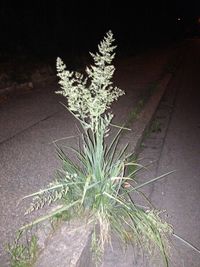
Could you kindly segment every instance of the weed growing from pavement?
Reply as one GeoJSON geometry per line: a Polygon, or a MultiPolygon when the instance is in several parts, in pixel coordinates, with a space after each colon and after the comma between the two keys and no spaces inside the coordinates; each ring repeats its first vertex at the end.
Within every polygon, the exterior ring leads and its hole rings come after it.
{"type": "Polygon", "coordinates": [[[125,125],[128,127],[133,124],[133,122],[137,119],[145,105],[149,99],[155,91],[157,89],[158,81],[154,81],[156,82],[152,82],[148,87],[145,93],[146,94],[141,95],[140,98],[140,99],[136,105],[133,109],[129,114],[128,118],[125,125]]]}
{"type": "Polygon", "coordinates": [[[163,177],[163,176],[155,178],[143,184],[135,185],[134,178],[138,166],[134,161],[130,160],[130,156],[126,152],[127,145],[120,150],[118,148],[118,142],[123,127],[119,127],[119,131],[110,144],[106,144],[105,140],[109,134],[111,123],[113,116],[110,107],[113,101],[125,93],[121,89],[114,87],[111,80],[113,76],[115,68],[111,63],[114,58],[113,33],[109,31],[101,42],[98,47],[98,53],[94,54],[90,53],[94,61],[94,65],[86,68],[86,77],[79,73],[66,70],[66,66],[60,58],[57,59],[57,65],[58,75],[60,79],[61,90],[57,92],[67,98],[67,103],[66,108],[79,122],[81,126],[80,141],[79,149],[69,148],[70,153],[73,152],[77,159],[77,162],[72,160],[64,149],[57,147],[57,152],[62,164],[62,169],[57,172],[57,179],[44,189],[25,197],[33,197],[33,201],[28,211],[28,213],[41,208],[46,204],[50,204],[54,202],[58,202],[62,205],[51,213],[40,218],[21,229],[28,227],[67,211],[71,219],[74,214],[81,216],[87,217],[87,222],[93,225],[92,248],[94,255],[101,258],[104,252],[105,246],[111,243],[111,233],[115,233],[125,244],[129,242],[137,245],[145,249],[151,253],[155,247],[160,251],[165,265],[168,266],[168,254],[167,256],[168,237],[172,232],[172,228],[165,222],[161,220],[158,211],[142,208],[133,201],[130,194],[138,193],[142,187],[163,177]],[[132,172],[126,172],[131,167],[132,172]]]}
{"type": "Polygon", "coordinates": [[[162,131],[162,126],[161,122],[157,119],[155,118],[152,122],[150,128],[150,132],[154,133],[158,133],[162,131]]]}
{"type": "Polygon", "coordinates": [[[13,243],[10,243],[6,245],[6,251],[9,253],[11,261],[10,264],[11,267],[29,267],[33,266],[34,262],[36,259],[37,254],[38,250],[37,239],[35,235],[30,236],[32,237],[27,237],[26,235],[26,242],[22,241],[22,240],[24,236],[24,232],[22,231],[18,231],[18,234],[17,232],[16,237],[13,243]]]}

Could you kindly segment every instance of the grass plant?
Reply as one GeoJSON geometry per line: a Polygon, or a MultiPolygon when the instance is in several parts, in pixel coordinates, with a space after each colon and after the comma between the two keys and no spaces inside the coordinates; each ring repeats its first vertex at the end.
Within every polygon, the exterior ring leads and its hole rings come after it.
{"type": "Polygon", "coordinates": [[[29,267],[33,266],[34,262],[36,258],[37,252],[38,250],[37,239],[35,235],[30,236],[32,237],[27,237],[26,235],[26,242],[22,241],[22,239],[24,239],[23,231],[18,231],[18,232],[14,241],[11,245],[11,243],[7,244],[6,249],[6,250],[10,255],[11,260],[10,265],[12,267],[29,267]]]}
{"type": "Polygon", "coordinates": [[[96,54],[90,53],[94,60],[94,65],[86,68],[86,76],[76,72],[66,70],[66,66],[59,57],[57,60],[57,65],[58,75],[60,79],[61,90],[57,92],[67,98],[66,108],[79,122],[81,126],[80,140],[78,149],[69,147],[67,153],[65,148],[57,147],[57,154],[61,162],[62,168],[58,170],[56,180],[46,188],[23,198],[33,198],[32,204],[27,212],[28,213],[41,208],[46,204],[50,204],[54,202],[59,202],[59,208],[29,224],[31,226],[44,220],[67,211],[71,219],[75,214],[79,216],[87,217],[87,222],[93,225],[92,246],[94,254],[102,256],[104,252],[106,245],[111,243],[111,233],[115,233],[125,244],[128,242],[138,245],[151,253],[155,247],[160,251],[165,265],[168,266],[168,237],[172,232],[172,228],[166,222],[162,221],[157,210],[146,209],[142,208],[133,201],[130,194],[139,193],[139,189],[148,184],[164,177],[161,176],[139,185],[135,185],[134,176],[140,166],[134,161],[130,161],[131,156],[126,154],[127,144],[119,151],[118,144],[123,127],[119,127],[118,132],[111,142],[107,144],[106,139],[109,134],[112,119],[113,115],[110,109],[112,102],[125,93],[121,89],[114,87],[111,80],[113,76],[115,68],[111,63],[114,58],[114,52],[115,46],[113,46],[114,39],[111,31],[109,31],[100,43],[96,54]],[[72,152],[76,157],[76,161],[72,160],[72,152]],[[127,172],[127,167],[133,171],[127,172]]]}

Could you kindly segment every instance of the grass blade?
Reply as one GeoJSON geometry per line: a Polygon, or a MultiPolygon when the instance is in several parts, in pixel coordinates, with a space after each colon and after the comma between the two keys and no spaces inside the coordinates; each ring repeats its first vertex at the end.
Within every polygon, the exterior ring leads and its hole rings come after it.
{"type": "Polygon", "coordinates": [[[33,226],[54,216],[57,215],[57,214],[67,210],[76,205],[81,202],[79,201],[81,200],[78,200],[66,206],[64,206],[54,211],[49,214],[39,218],[36,220],[20,228],[19,230],[23,230],[33,226]]]}
{"type": "Polygon", "coordinates": [[[152,179],[142,184],[135,187],[131,190],[128,192],[131,193],[129,192],[137,190],[147,185],[152,183],[165,177],[175,172],[176,171],[171,171],[167,173],[152,179]]]}

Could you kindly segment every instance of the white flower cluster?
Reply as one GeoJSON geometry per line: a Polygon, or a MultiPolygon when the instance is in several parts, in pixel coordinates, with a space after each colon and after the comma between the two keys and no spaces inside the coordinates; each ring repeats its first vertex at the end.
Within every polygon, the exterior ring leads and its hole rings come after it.
{"type": "Polygon", "coordinates": [[[90,53],[94,60],[94,65],[86,68],[87,77],[85,78],[81,73],[66,70],[66,66],[60,58],[57,58],[57,67],[58,75],[60,79],[59,83],[61,86],[61,91],[55,92],[64,95],[68,100],[68,109],[83,123],[89,127],[93,129],[102,115],[109,108],[113,101],[119,99],[117,98],[125,93],[117,87],[113,87],[111,79],[112,79],[115,69],[115,68],[111,63],[115,55],[113,52],[116,47],[111,45],[114,41],[113,35],[110,30],[106,35],[103,40],[98,47],[99,52],[95,54],[90,53]]]}

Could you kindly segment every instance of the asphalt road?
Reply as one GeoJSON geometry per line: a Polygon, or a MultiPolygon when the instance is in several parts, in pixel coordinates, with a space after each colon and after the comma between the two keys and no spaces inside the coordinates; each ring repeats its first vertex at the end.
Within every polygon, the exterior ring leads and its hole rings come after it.
{"type": "MultiPolygon", "coordinates": [[[[200,77],[199,73],[200,69],[200,40],[196,39],[194,40],[186,40],[187,52],[184,57],[180,68],[171,82],[154,118],[150,132],[144,140],[142,146],[141,152],[139,156],[142,160],[141,163],[148,165],[148,170],[141,173],[139,178],[146,180],[171,171],[176,171],[163,179],[153,184],[145,190],[152,203],[160,210],[166,210],[165,214],[167,215],[166,220],[173,225],[174,233],[195,246],[200,250],[200,152],[200,77]]],[[[172,261],[170,266],[183,267],[200,267],[200,255],[181,241],[173,237],[174,246],[171,250],[172,256],[172,261]]]]}

